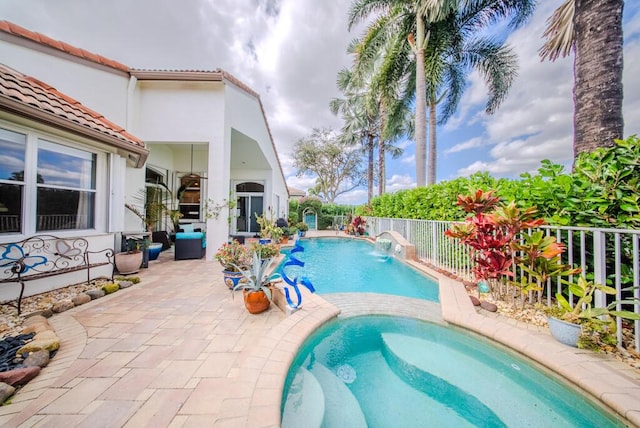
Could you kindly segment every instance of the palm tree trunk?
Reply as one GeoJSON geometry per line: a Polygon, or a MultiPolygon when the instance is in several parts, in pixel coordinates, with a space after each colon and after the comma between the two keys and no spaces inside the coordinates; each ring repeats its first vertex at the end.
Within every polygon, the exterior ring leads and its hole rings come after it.
{"type": "Polygon", "coordinates": [[[368,196],[367,203],[370,204],[373,197],[373,189],[374,167],[374,135],[370,133],[367,136],[367,144],[368,166],[367,172],[368,196]]]}
{"type": "Polygon", "coordinates": [[[417,187],[423,187],[426,183],[426,88],[425,65],[425,37],[424,20],[421,13],[417,13],[417,17],[416,24],[417,28],[416,35],[416,41],[414,49],[414,53],[416,57],[416,96],[415,119],[415,132],[416,144],[415,148],[416,168],[416,175],[417,187]]]}
{"type": "Polygon", "coordinates": [[[379,184],[378,189],[378,195],[383,195],[386,191],[386,164],[385,160],[386,152],[386,142],[384,136],[384,132],[386,111],[385,106],[381,103],[379,103],[379,109],[380,118],[378,135],[379,133],[379,147],[378,170],[379,171],[378,180],[379,184]]]}
{"type": "Polygon", "coordinates": [[[437,156],[436,151],[437,147],[436,132],[436,101],[435,97],[432,93],[429,98],[429,128],[430,133],[429,144],[428,167],[428,178],[427,185],[435,184],[436,180],[437,156]]]}
{"type": "Polygon", "coordinates": [[[386,172],[385,157],[386,150],[385,149],[385,142],[380,138],[379,147],[378,168],[379,172],[378,177],[378,195],[384,194],[386,190],[385,181],[386,172]]]}
{"type": "Polygon", "coordinates": [[[623,131],[622,101],[623,97],[622,81],[623,59],[623,32],[622,28],[623,0],[575,0],[574,23],[575,27],[574,94],[574,159],[581,152],[594,150],[599,147],[614,145],[613,139],[623,138],[623,131]]]}

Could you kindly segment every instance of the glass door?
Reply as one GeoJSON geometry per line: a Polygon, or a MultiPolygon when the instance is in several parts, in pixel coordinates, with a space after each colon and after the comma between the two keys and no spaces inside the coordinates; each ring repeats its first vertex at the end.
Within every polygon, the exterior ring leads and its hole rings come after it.
{"type": "Polygon", "coordinates": [[[255,234],[260,232],[260,227],[257,222],[257,217],[261,216],[263,212],[263,195],[241,194],[237,194],[237,204],[236,231],[237,233],[248,234],[255,234]]]}

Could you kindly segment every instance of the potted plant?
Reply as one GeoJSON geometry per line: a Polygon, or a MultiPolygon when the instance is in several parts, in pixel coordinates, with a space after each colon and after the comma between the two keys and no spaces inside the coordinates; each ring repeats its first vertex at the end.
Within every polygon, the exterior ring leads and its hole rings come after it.
{"type": "Polygon", "coordinates": [[[593,337],[596,333],[603,342],[616,345],[615,330],[615,322],[613,317],[617,316],[631,320],[640,320],[640,315],[630,311],[614,309],[619,305],[639,303],[638,299],[626,300],[617,300],[605,307],[598,308],[593,306],[593,297],[595,292],[599,291],[605,294],[612,295],[617,294],[614,288],[587,280],[584,276],[580,276],[577,283],[564,281],[568,286],[568,291],[579,299],[573,305],[560,293],[556,293],[556,299],[559,306],[547,309],[549,327],[552,335],[559,341],[570,346],[585,348],[597,347],[598,339],[593,337]]]}
{"type": "Polygon", "coordinates": [[[219,247],[214,257],[221,264],[223,269],[222,271],[225,283],[229,289],[233,289],[243,278],[241,271],[242,269],[247,267],[251,263],[249,250],[235,239],[230,242],[226,243],[219,247]]]}
{"type": "Polygon", "coordinates": [[[360,216],[356,216],[353,220],[352,225],[353,223],[354,232],[356,236],[361,236],[365,235],[366,231],[366,220],[360,216]]]}
{"type": "Polygon", "coordinates": [[[115,254],[115,258],[114,263],[119,273],[124,275],[138,272],[143,262],[143,253],[141,248],[144,244],[144,241],[136,241],[129,239],[126,243],[126,247],[125,251],[115,254]]]}
{"type": "Polygon", "coordinates": [[[298,233],[299,237],[305,237],[307,232],[309,228],[307,224],[303,222],[299,222],[294,226],[298,229],[298,233]]]}
{"type": "Polygon", "coordinates": [[[259,242],[259,241],[255,241],[250,244],[250,252],[254,252],[258,254],[260,259],[264,262],[269,259],[273,259],[277,257],[280,253],[280,245],[274,242],[272,242],[265,244],[259,242]]]}
{"type": "Polygon", "coordinates": [[[238,267],[246,281],[240,283],[233,287],[233,291],[242,289],[245,307],[251,314],[257,314],[266,311],[270,306],[272,295],[269,281],[267,277],[267,271],[273,259],[269,259],[263,264],[258,253],[253,251],[253,262],[250,269],[242,269],[238,267]]]}
{"type": "Polygon", "coordinates": [[[260,216],[256,216],[256,220],[260,227],[260,238],[263,243],[267,243],[271,241],[278,243],[283,233],[282,228],[276,226],[275,222],[266,217],[268,216],[264,213],[260,216]]]}

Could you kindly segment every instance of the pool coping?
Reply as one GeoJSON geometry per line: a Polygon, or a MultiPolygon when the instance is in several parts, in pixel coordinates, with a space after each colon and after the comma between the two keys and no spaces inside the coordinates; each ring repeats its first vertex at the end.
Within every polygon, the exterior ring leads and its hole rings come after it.
{"type": "Polygon", "coordinates": [[[477,309],[472,305],[463,283],[440,274],[417,262],[406,261],[410,265],[438,281],[441,317],[433,312],[434,302],[423,303],[416,299],[370,293],[358,293],[357,300],[352,293],[335,293],[323,297],[304,291],[304,306],[281,322],[268,338],[270,348],[279,352],[272,352],[287,369],[279,374],[281,380],[277,407],[279,423],[283,390],[288,368],[306,338],[326,322],[338,316],[347,317],[370,314],[394,315],[414,318],[432,322],[447,323],[486,337],[530,359],[563,378],[627,423],[640,427],[640,372],[606,354],[600,354],[560,344],[550,334],[547,328],[539,327],[477,309]]]}

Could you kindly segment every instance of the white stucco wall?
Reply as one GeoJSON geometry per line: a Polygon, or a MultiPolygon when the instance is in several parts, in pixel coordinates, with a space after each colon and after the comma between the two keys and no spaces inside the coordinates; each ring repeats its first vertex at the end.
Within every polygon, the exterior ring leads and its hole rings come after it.
{"type": "Polygon", "coordinates": [[[272,207],[273,211],[285,215],[288,209],[288,199],[286,183],[280,170],[275,150],[272,144],[268,129],[268,125],[264,116],[258,100],[252,96],[228,83],[226,87],[226,129],[235,129],[256,141],[260,147],[269,164],[269,169],[259,170],[233,170],[231,174],[233,179],[253,179],[266,181],[265,192],[265,207],[272,207]],[[276,195],[279,196],[280,202],[279,210],[275,207],[276,195]]]}
{"type": "MultiPolygon", "coordinates": [[[[194,144],[193,172],[207,172],[206,188],[203,196],[205,200],[209,198],[216,203],[220,203],[229,197],[229,160],[228,147],[225,143],[224,118],[225,92],[223,82],[139,81],[135,96],[135,119],[131,124],[131,132],[143,140],[151,142],[149,164],[165,167],[175,172],[191,172],[191,145],[194,144]]],[[[228,239],[227,212],[221,212],[218,219],[209,219],[206,224],[209,260],[219,245],[228,239]]]]}
{"type": "Polygon", "coordinates": [[[129,78],[127,73],[78,58],[39,44],[14,37],[5,33],[0,33],[0,62],[26,75],[34,77],[54,87],[59,91],[79,101],[84,105],[103,115],[109,120],[121,126],[126,127],[127,108],[126,101],[129,78]]]}

